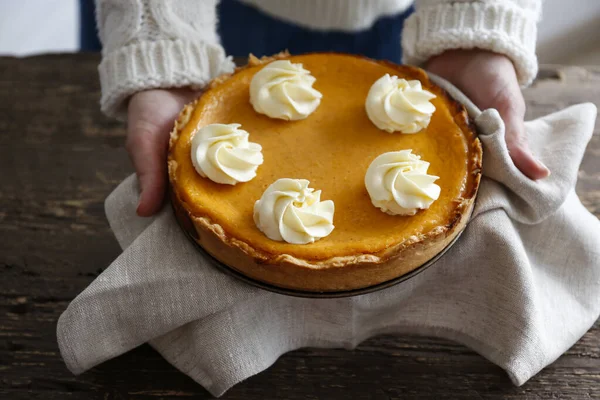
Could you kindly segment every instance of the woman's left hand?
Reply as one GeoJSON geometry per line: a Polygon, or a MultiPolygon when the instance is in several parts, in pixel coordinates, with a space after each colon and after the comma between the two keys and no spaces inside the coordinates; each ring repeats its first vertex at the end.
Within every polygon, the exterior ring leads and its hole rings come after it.
{"type": "Polygon", "coordinates": [[[430,59],[426,66],[428,70],[444,78],[452,83],[462,91],[481,109],[494,108],[498,111],[506,126],[506,142],[512,160],[517,168],[529,178],[535,180],[547,177],[550,173],[547,167],[539,160],[534,157],[527,144],[525,133],[524,119],[526,107],[514,67],[510,59],[503,55],[483,50],[450,50],[430,59]]]}

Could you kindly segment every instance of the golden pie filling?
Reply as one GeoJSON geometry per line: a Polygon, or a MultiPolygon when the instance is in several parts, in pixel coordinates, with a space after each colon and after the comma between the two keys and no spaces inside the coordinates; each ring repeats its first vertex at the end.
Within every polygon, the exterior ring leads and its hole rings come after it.
{"type": "Polygon", "coordinates": [[[217,79],[198,101],[184,110],[172,135],[169,152],[169,172],[173,199],[178,217],[193,222],[193,235],[209,252],[229,265],[252,277],[281,286],[306,290],[337,290],[363,287],[391,279],[417,267],[410,259],[411,255],[420,263],[429,245],[439,251],[440,241],[449,240],[457,231],[458,225],[466,223],[480,178],[481,148],[463,107],[430,81],[421,69],[342,54],[317,53],[297,56],[280,56],[303,65],[316,79],[313,87],[323,95],[319,106],[305,119],[294,121],[270,118],[255,111],[250,102],[249,86],[253,77],[270,59],[254,62],[231,75],[217,79]],[[298,245],[269,239],[257,227],[253,218],[254,205],[268,186],[280,178],[307,179],[312,187],[322,191],[321,198],[335,203],[334,229],[331,234],[313,243],[298,245]],[[436,183],[442,189],[439,197],[430,207],[411,216],[389,215],[374,207],[365,186],[365,174],[372,161],[382,153],[410,149],[430,164],[428,173],[439,177],[436,183]],[[251,181],[230,185],[219,184],[198,175],[190,158],[192,137],[202,126],[237,123],[250,134],[250,140],[262,146],[264,161],[251,181]],[[365,110],[365,100],[373,83],[386,74],[409,80],[419,80],[424,88],[436,96],[431,102],[436,108],[427,127],[415,134],[389,133],[379,129],[369,119],[365,110]],[[334,267],[338,276],[316,272],[334,267]],[[344,266],[353,267],[346,280],[343,275],[344,266]],[[398,265],[380,266],[389,261],[398,265]]]}

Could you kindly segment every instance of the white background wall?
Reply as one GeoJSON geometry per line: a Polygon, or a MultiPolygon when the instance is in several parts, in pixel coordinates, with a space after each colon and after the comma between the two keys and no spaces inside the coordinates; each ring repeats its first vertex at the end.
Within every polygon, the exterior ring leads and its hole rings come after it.
{"type": "Polygon", "coordinates": [[[21,55],[48,52],[69,52],[76,51],[78,47],[78,0],[0,0],[0,54],[21,55]]]}
{"type": "MultiPolygon", "coordinates": [[[[21,55],[49,52],[77,51],[78,16],[78,0],[0,0],[0,54],[21,55]]],[[[600,0],[544,0],[543,19],[539,26],[538,53],[540,62],[547,63],[584,64],[591,63],[600,64],[600,0]]]]}
{"type": "Polygon", "coordinates": [[[540,62],[545,63],[583,64],[591,63],[600,64],[600,0],[544,0],[542,20],[538,28],[538,42],[537,51],[540,62]]]}

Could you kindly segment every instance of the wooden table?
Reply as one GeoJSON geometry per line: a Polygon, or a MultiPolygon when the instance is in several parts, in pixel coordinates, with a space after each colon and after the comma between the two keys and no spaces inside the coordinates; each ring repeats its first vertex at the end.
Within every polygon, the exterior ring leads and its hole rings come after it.
{"type": "MultiPolygon", "coordinates": [[[[96,69],[99,59],[96,54],[42,56],[22,59],[0,58],[0,214],[0,399],[128,399],[211,398],[209,393],[172,367],[147,345],[105,363],[78,377],[71,375],[62,362],[56,343],[55,330],[58,317],[72,299],[80,292],[121,252],[109,228],[103,212],[103,200],[132,170],[123,146],[125,132],[124,125],[106,118],[98,111],[99,87],[96,69]]],[[[600,323],[563,356],[522,387],[514,387],[501,369],[464,347],[444,340],[414,337],[384,336],[366,341],[354,351],[309,349],[292,352],[284,356],[266,371],[232,388],[223,399],[321,399],[468,398],[516,399],[541,398],[579,399],[600,398],[600,323]]],[[[600,106],[600,68],[546,68],[534,86],[526,91],[530,118],[552,112],[571,104],[588,101],[600,106]]],[[[583,202],[596,216],[600,216],[600,124],[596,124],[596,133],[584,158],[577,190],[583,202]]]]}

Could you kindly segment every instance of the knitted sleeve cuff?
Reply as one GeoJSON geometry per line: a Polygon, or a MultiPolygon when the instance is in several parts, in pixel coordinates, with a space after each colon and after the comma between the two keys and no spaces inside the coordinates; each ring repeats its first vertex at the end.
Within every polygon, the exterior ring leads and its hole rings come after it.
{"type": "Polygon", "coordinates": [[[142,41],[122,47],[105,55],[99,66],[100,81],[102,90],[101,109],[107,115],[122,120],[126,120],[127,98],[138,91],[156,88],[168,88],[189,86],[200,88],[207,84],[211,79],[224,73],[233,72],[234,64],[230,57],[226,57],[223,48],[219,45],[177,39],[178,40],[142,41]]]}
{"type": "Polygon", "coordinates": [[[431,57],[451,49],[466,49],[479,48],[503,54],[510,58],[514,65],[520,84],[527,87],[536,76],[538,67],[535,52],[538,13],[531,10],[526,10],[508,2],[503,3],[453,3],[426,7],[419,9],[406,20],[402,37],[403,61],[408,64],[421,65],[431,57]]]}

